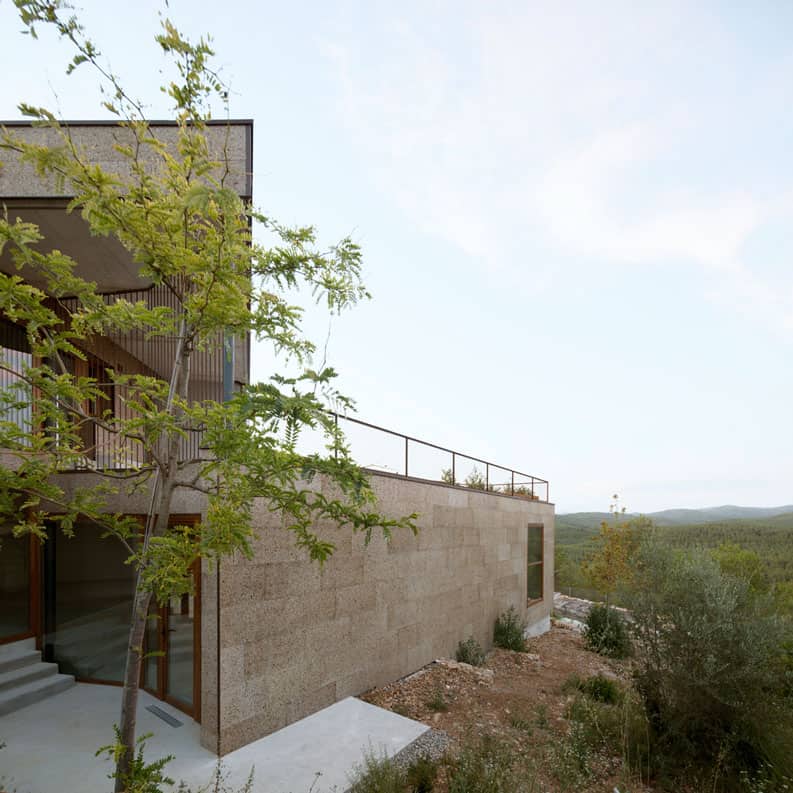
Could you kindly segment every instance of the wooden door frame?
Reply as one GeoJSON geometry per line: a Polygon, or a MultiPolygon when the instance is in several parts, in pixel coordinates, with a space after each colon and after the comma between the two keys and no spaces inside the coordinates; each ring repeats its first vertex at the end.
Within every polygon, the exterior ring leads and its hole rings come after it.
{"type": "Polygon", "coordinates": [[[161,679],[164,696],[164,701],[189,715],[200,724],[201,701],[201,559],[194,562],[193,571],[194,580],[193,629],[193,700],[192,708],[168,695],[168,668],[169,606],[161,607],[161,615],[164,631],[159,634],[164,640],[165,654],[158,659],[161,663],[159,669],[165,669],[161,679]]]}
{"type": "MultiPolygon", "coordinates": [[[[193,630],[193,702],[191,706],[168,695],[168,667],[169,605],[158,606],[156,610],[158,627],[157,634],[160,654],[156,656],[157,684],[156,688],[145,685],[146,663],[142,663],[140,686],[150,694],[183,712],[200,724],[201,706],[201,562],[199,558],[193,566],[194,585],[193,630]]],[[[144,643],[144,653],[148,653],[148,631],[144,643]]]]}
{"type": "MultiPolygon", "coordinates": [[[[158,628],[157,632],[160,655],[156,656],[157,666],[157,689],[144,686],[146,669],[145,661],[141,665],[140,687],[155,697],[183,712],[197,722],[201,722],[201,580],[202,565],[200,557],[193,565],[194,597],[193,638],[193,700],[192,707],[168,695],[168,604],[157,607],[158,628]]],[[[193,526],[200,522],[201,516],[196,514],[182,515],[175,514],[170,516],[169,522],[171,526],[180,525],[193,526]]],[[[145,633],[144,646],[144,655],[148,650],[148,635],[145,633]]]]}

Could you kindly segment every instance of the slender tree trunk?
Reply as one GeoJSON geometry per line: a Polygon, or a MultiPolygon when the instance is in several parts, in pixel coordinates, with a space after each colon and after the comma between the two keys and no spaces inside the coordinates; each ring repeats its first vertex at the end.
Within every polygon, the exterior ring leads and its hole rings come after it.
{"type": "Polygon", "coordinates": [[[142,590],[139,584],[136,589],[128,642],[122,698],[119,734],[118,741],[126,749],[116,762],[115,793],[123,793],[126,789],[125,780],[129,774],[135,743],[136,718],[143,653],[143,645],[149,606],[152,598],[151,593],[142,590]]]}
{"type": "MultiPolygon", "coordinates": [[[[143,568],[138,570],[126,657],[119,730],[119,744],[123,748],[116,761],[114,793],[124,793],[127,789],[125,781],[129,776],[135,748],[137,708],[143,657],[143,644],[152,594],[143,588],[143,568]]],[[[158,495],[152,502],[153,515],[148,516],[146,533],[143,542],[147,545],[150,538],[164,535],[168,528],[172,497],[175,490],[176,466],[179,454],[180,436],[173,433],[169,438],[163,473],[158,495]]],[[[183,343],[175,362],[172,380],[174,394],[186,399],[189,380],[192,344],[183,343]]],[[[168,409],[173,409],[170,395],[168,409]]]]}
{"type": "MultiPolygon", "coordinates": [[[[135,748],[137,707],[139,694],[143,656],[143,646],[149,608],[152,600],[152,594],[143,588],[141,574],[137,578],[126,658],[119,731],[119,743],[125,750],[119,757],[116,765],[115,784],[115,793],[124,793],[126,788],[124,780],[128,777],[135,748]]],[[[162,485],[161,495],[157,502],[157,516],[151,536],[161,536],[167,530],[170,513],[170,503],[174,488],[169,480],[162,485]]]]}

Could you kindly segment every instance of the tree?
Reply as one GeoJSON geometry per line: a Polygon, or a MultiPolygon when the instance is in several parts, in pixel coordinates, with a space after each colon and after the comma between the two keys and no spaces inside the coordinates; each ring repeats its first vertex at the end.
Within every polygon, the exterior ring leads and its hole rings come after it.
{"type": "Polygon", "coordinates": [[[752,789],[783,790],[793,771],[793,728],[789,625],[774,612],[769,596],[752,589],[750,580],[724,572],[712,555],[701,549],[685,551],[671,547],[663,534],[647,534],[638,548],[639,565],[628,603],[633,617],[632,629],[639,649],[633,673],[658,745],[656,759],[678,773],[700,790],[691,773],[705,768],[711,780],[707,788],[718,789],[715,781],[725,779],[727,789],[749,789],[737,784],[742,776],[761,779],[767,783],[752,789]]]}
{"type": "Polygon", "coordinates": [[[554,569],[555,575],[555,588],[559,591],[573,587],[579,571],[579,566],[573,562],[567,549],[558,544],[555,547],[554,569]]]}
{"type": "Polygon", "coordinates": [[[770,585],[764,564],[757,553],[747,549],[736,543],[725,541],[710,553],[719,565],[723,573],[737,577],[747,582],[751,592],[762,594],[769,592],[770,585]]]}
{"type": "Polygon", "coordinates": [[[594,549],[582,560],[581,571],[591,586],[603,594],[608,608],[612,596],[620,587],[629,586],[634,574],[634,561],[640,533],[652,526],[652,522],[643,516],[625,521],[625,507],[619,507],[619,497],[615,494],[609,510],[613,517],[613,522],[602,521],[599,533],[592,541],[594,549]]]}
{"type": "Polygon", "coordinates": [[[206,38],[192,44],[166,19],[156,41],[175,64],[176,76],[163,89],[172,100],[177,128],[177,145],[167,146],[109,68],[63,0],[14,0],[28,33],[35,38],[38,25],[50,25],[75,48],[67,73],[85,64],[97,70],[103,85],[104,106],[126,131],[128,142],[115,148],[128,167],[128,176],[110,172],[91,160],[49,110],[20,105],[21,112],[57,135],[56,145],[35,144],[5,128],[0,133],[0,146],[70,191],[69,212],[79,212],[94,235],[115,238],[132,255],[142,277],[171,291],[173,307],[152,307],[122,298],[106,302],[93,284],[77,276],[75,260],[57,251],[41,252],[42,235],[34,224],[5,216],[0,219],[0,250],[9,252],[20,274],[0,274],[0,313],[24,328],[36,363],[22,366],[0,360],[0,366],[15,376],[17,385],[0,393],[0,410],[35,403],[35,420],[26,427],[0,421],[0,445],[16,457],[13,465],[0,470],[0,519],[15,520],[14,533],[45,538],[45,521],[69,535],[79,518],[91,520],[124,546],[136,574],[117,747],[116,791],[124,790],[135,745],[135,718],[146,622],[150,604],[191,591],[191,567],[197,559],[215,560],[232,552],[251,556],[251,504],[258,496],[283,513],[297,545],[321,564],[335,549],[312,528],[317,520],[327,519],[365,534],[415,527],[415,515],[391,520],[374,511],[374,496],[363,473],[354,463],[327,405],[348,409],[353,403],[334,388],[331,367],[310,368],[313,347],[300,330],[301,309],[289,301],[294,290],[307,286],[336,313],[369,296],[361,281],[361,251],[349,238],[323,251],[312,227],[290,228],[246,205],[227,184],[229,160],[212,154],[206,133],[213,100],[226,103],[227,91],[211,65],[212,50],[206,38]],[[188,399],[192,361],[200,351],[219,347],[233,335],[251,334],[300,366],[296,376],[274,375],[269,382],[250,385],[224,402],[188,399]],[[72,375],[65,358],[85,359],[86,340],[115,330],[140,330],[151,341],[176,338],[171,379],[109,371],[100,377],[72,375]],[[119,446],[136,443],[145,462],[128,471],[97,470],[93,483],[67,492],[57,474],[84,464],[89,427],[98,427],[119,446]],[[206,497],[206,516],[197,527],[168,527],[173,497],[186,489],[206,497]],[[108,495],[145,489],[151,496],[145,526],[125,515],[107,513],[108,495]],[[305,427],[321,430],[327,442],[326,454],[300,454],[296,447],[298,433],[305,427]],[[97,408],[109,384],[121,391],[127,408],[125,418],[97,408]],[[188,460],[180,453],[181,439],[200,432],[204,454],[188,460]],[[308,485],[318,475],[332,481],[338,495],[332,498],[308,485]],[[251,231],[256,225],[271,236],[273,246],[261,245],[251,231]]]}

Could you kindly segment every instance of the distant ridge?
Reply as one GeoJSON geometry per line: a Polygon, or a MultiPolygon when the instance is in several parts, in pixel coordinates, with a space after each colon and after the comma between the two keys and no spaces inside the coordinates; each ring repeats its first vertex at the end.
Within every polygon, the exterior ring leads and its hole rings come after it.
{"type": "Polygon", "coordinates": [[[744,507],[732,505],[725,505],[716,507],[699,509],[672,509],[660,511],[649,515],[658,525],[670,525],[705,522],[732,519],[744,519],[767,518],[793,512],[793,505],[787,505],[775,507],[744,507]]]}
{"type": "MultiPolygon", "coordinates": [[[[731,505],[694,509],[669,509],[645,514],[658,525],[668,526],[703,523],[723,520],[769,518],[793,512],[793,504],[775,507],[744,507],[731,505]]],[[[571,527],[588,528],[598,525],[602,520],[610,520],[614,517],[609,512],[578,512],[574,513],[559,513],[556,519],[571,527]]],[[[626,513],[625,518],[635,517],[640,513],[626,513]]]]}

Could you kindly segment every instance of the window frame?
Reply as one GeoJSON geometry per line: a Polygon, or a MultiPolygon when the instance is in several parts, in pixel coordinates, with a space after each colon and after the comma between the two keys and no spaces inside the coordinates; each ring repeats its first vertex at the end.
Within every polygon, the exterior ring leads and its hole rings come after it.
{"type": "Polygon", "coordinates": [[[530,606],[544,601],[545,597],[545,584],[544,575],[545,553],[545,528],[544,523],[535,523],[529,522],[527,525],[527,550],[526,561],[527,579],[526,584],[527,588],[526,593],[527,604],[530,606]],[[539,597],[531,598],[529,591],[529,580],[528,571],[530,567],[540,567],[540,592],[539,597]],[[535,561],[529,560],[529,555],[531,532],[539,529],[540,545],[539,559],[535,561]]]}

